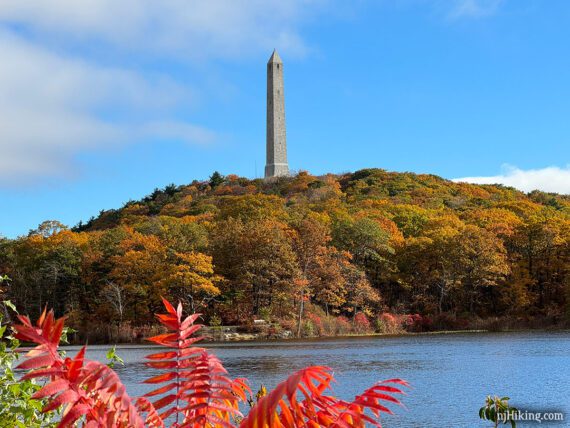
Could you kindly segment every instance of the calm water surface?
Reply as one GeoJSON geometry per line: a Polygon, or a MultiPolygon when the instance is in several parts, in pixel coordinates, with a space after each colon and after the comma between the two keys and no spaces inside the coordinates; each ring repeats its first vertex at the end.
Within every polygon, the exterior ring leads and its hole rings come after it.
{"type": "MultiPolygon", "coordinates": [[[[509,395],[513,405],[523,408],[560,410],[566,414],[566,421],[555,426],[570,426],[570,332],[532,332],[524,333],[425,335],[402,337],[349,338],[326,340],[239,343],[207,345],[211,350],[221,358],[232,377],[248,377],[253,390],[261,384],[271,387],[283,380],[289,373],[309,365],[327,365],[334,369],[338,383],[334,385],[334,394],[348,400],[378,380],[400,377],[409,381],[414,387],[404,399],[407,409],[396,408],[397,416],[387,416],[384,420],[385,427],[473,427],[490,426],[479,421],[477,413],[487,394],[509,395]]],[[[119,355],[125,360],[126,365],[117,369],[130,394],[135,397],[152,389],[139,382],[157,372],[143,366],[144,358],[151,350],[143,346],[125,346],[118,348],[119,355]]],[[[89,358],[105,361],[106,347],[94,346],[88,353],[89,358]]],[[[534,426],[527,423],[518,426],[534,426]]],[[[544,423],[540,426],[554,426],[544,423]]]]}

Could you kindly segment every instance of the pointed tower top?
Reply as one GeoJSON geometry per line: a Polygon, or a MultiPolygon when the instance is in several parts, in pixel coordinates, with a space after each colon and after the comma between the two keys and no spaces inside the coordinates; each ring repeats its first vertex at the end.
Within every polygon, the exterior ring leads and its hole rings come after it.
{"type": "Polygon", "coordinates": [[[271,63],[278,63],[282,64],[282,61],[276,49],[275,48],[268,62],[268,64],[271,63]]]}

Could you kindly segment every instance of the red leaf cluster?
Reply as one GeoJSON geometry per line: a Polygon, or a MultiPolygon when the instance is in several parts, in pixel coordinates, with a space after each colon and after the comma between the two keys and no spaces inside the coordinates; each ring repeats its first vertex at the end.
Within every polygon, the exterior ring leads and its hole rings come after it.
{"type": "Polygon", "coordinates": [[[14,326],[16,338],[38,344],[25,355],[29,358],[18,366],[17,368],[30,370],[22,379],[43,378],[49,381],[33,395],[35,399],[48,398],[48,403],[42,411],[48,411],[65,406],[58,427],[71,427],[81,420],[84,427],[145,427],[145,422],[141,417],[137,408],[133,404],[117,374],[107,366],[98,362],[85,359],[85,346],[80,350],[74,358],[64,358],[57,352],[64,324],[64,318],[55,319],[52,310],[48,314],[44,311],[34,326],[28,317],[18,316],[21,324],[14,326]]]}
{"type": "Polygon", "coordinates": [[[381,382],[370,388],[350,402],[345,401],[323,394],[330,388],[330,384],[334,379],[331,371],[328,367],[312,366],[296,372],[286,380],[278,385],[270,394],[262,398],[242,422],[239,428],[265,428],[328,427],[332,428],[365,427],[367,422],[378,427],[382,427],[378,419],[381,413],[393,414],[390,409],[381,404],[382,400],[401,405],[400,401],[392,395],[404,393],[401,389],[390,384],[396,385],[409,386],[405,381],[398,379],[393,379],[381,382]],[[365,413],[367,409],[371,411],[376,420],[365,413]]]}
{"type": "Polygon", "coordinates": [[[173,427],[231,427],[232,418],[242,416],[238,409],[239,401],[246,401],[246,391],[251,391],[243,379],[231,380],[227,377],[227,372],[218,358],[204,349],[192,346],[202,337],[190,337],[203,326],[195,323],[200,314],[191,315],[182,319],[182,305],[179,303],[176,309],[163,298],[167,313],[156,315],[160,322],[173,332],[152,337],[148,340],[173,350],[147,356],[151,361],[145,364],[150,367],[169,370],[144,381],[151,384],[167,383],[147,394],[146,397],[163,396],[153,403],[156,409],[167,409],[160,415],[163,420],[175,414],[176,420],[173,427]]]}

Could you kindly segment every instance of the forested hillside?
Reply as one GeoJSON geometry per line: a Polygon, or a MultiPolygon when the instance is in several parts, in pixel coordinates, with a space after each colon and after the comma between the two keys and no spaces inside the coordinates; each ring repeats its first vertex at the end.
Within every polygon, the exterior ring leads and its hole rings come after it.
{"type": "Polygon", "coordinates": [[[0,274],[10,277],[1,299],[11,299],[22,312],[36,316],[45,305],[69,316],[69,323],[81,332],[108,341],[109,325],[131,330],[154,323],[152,314],[160,309],[160,296],[182,301],[189,311],[203,312],[206,323],[250,325],[259,317],[303,335],[394,330],[400,324],[415,330],[474,327],[489,319],[525,326],[561,325],[567,322],[570,293],[570,197],[536,192],[527,195],[509,187],[453,183],[435,176],[367,169],[352,173],[316,177],[305,173],[268,182],[214,173],[209,181],[180,186],[170,185],[139,201],[130,201],[120,209],[101,212],[98,217],[70,229],[54,221],[45,222],[27,236],[12,240],[0,238],[0,274]]]}

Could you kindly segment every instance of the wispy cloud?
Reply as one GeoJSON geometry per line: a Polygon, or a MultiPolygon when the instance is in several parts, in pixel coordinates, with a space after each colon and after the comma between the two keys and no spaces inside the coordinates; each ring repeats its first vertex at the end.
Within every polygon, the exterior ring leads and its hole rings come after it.
{"type": "Polygon", "coordinates": [[[63,57],[26,41],[9,33],[0,31],[0,51],[2,55],[0,74],[0,183],[7,185],[30,182],[43,176],[67,176],[73,169],[74,155],[82,150],[98,148],[131,142],[149,135],[159,138],[174,138],[191,143],[201,143],[211,140],[211,132],[189,123],[168,121],[164,118],[175,107],[192,99],[191,91],[164,77],[152,79],[124,69],[94,65],[79,59],[63,57]],[[113,108],[113,115],[101,114],[101,110],[113,108]]]}
{"type": "Polygon", "coordinates": [[[496,176],[468,177],[454,179],[455,182],[464,182],[480,184],[501,184],[513,187],[525,192],[529,192],[533,190],[541,190],[547,192],[553,192],[563,194],[570,194],[570,165],[561,168],[556,166],[552,166],[539,169],[535,169],[523,170],[513,166],[508,165],[504,165],[502,173],[496,176]]]}
{"type": "Polygon", "coordinates": [[[72,36],[75,42],[99,41],[115,49],[125,49],[178,57],[183,59],[220,58],[235,57],[261,49],[265,51],[274,47],[293,53],[303,53],[307,48],[298,31],[298,25],[328,3],[328,0],[123,0],[3,0],[0,4],[0,21],[16,23],[33,32],[47,36],[53,40],[59,40],[63,37],[72,36]]]}
{"type": "Polygon", "coordinates": [[[34,182],[44,177],[69,175],[76,167],[76,153],[151,139],[172,139],[201,144],[215,140],[216,132],[186,120],[171,120],[180,109],[192,106],[195,92],[187,82],[176,81],[168,76],[125,64],[154,64],[166,59],[176,61],[199,75],[202,62],[217,59],[231,60],[277,47],[292,54],[303,55],[308,49],[299,33],[299,27],[329,0],[133,0],[2,0],[0,4],[0,48],[2,65],[0,69],[0,186],[34,182]]]}
{"type": "Polygon", "coordinates": [[[448,18],[454,20],[464,18],[479,18],[494,15],[499,9],[504,2],[504,0],[452,0],[453,5],[451,10],[449,11],[448,18]]]}

